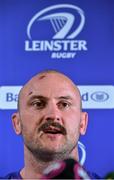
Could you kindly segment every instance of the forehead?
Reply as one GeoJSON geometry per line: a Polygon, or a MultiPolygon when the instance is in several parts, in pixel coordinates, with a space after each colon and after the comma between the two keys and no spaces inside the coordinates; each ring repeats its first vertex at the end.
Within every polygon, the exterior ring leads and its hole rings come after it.
{"type": "Polygon", "coordinates": [[[62,74],[56,73],[45,73],[38,75],[32,78],[23,88],[21,94],[22,96],[27,97],[33,94],[38,94],[48,96],[53,95],[57,96],[62,95],[68,95],[73,94],[80,97],[80,94],[78,89],[75,85],[69,78],[62,74]]]}

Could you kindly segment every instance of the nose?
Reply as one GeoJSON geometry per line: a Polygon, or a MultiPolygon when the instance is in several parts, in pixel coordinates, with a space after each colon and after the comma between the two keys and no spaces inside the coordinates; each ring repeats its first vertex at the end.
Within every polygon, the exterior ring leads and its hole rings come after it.
{"type": "Polygon", "coordinates": [[[55,103],[50,103],[47,108],[45,115],[45,120],[48,121],[52,120],[55,121],[61,121],[61,115],[60,111],[55,103]]]}

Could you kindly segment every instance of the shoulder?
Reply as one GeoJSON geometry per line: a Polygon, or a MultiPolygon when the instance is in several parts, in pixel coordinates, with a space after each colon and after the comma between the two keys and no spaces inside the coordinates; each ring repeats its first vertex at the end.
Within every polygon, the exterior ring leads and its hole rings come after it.
{"type": "Polygon", "coordinates": [[[18,172],[13,172],[8,174],[3,177],[0,177],[0,179],[22,179],[21,174],[20,176],[20,171],[16,171],[18,172]]]}

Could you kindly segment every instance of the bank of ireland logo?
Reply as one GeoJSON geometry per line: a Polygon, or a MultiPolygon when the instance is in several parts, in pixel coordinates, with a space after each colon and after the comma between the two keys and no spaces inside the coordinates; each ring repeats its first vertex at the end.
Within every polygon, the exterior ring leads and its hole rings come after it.
{"type": "MultiPolygon", "coordinates": [[[[27,28],[27,32],[28,40],[25,41],[25,50],[28,51],[47,52],[45,51],[50,52],[51,56],[51,58],[74,58],[78,50],[79,51],[87,51],[87,42],[84,40],[76,40],[77,37],[81,32],[84,26],[85,22],[85,17],[84,13],[82,9],[76,6],[69,4],[60,4],[56,5],[50,6],[40,11],[33,16],[29,22],[27,28]],[[34,39],[34,32],[32,31],[33,27],[37,24],[39,25],[38,28],[40,28],[40,21],[44,22],[44,27],[46,31],[47,27],[45,24],[47,21],[50,22],[53,32],[51,39],[50,40],[47,36],[47,39],[34,39]],[[78,22],[77,24],[75,23],[78,22]]],[[[37,34],[40,31],[36,30],[37,34]]]]}
{"type": "Polygon", "coordinates": [[[97,91],[91,94],[91,99],[97,102],[104,102],[108,100],[109,98],[109,94],[103,91],[97,91]]]}

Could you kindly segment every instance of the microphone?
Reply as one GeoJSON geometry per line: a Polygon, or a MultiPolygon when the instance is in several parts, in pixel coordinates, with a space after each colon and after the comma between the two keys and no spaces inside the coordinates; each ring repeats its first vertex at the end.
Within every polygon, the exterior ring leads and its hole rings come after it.
{"type": "Polygon", "coordinates": [[[114,179],[114,170],[113,172],[109,172],[105,177],[105,179],[111,179],[109,180],[114,179]]]}
{"type": "Polygon", "coordinates": [[[45,169],[43,174],[45,175],[41,178],[44,179],[90,179],[90,178],[87,173],[84,169],[78,162],[73,159],[66,159],[62,161],[58,161],[54,163],[51,165],[50,165],[45,169]]]}

